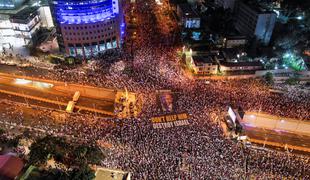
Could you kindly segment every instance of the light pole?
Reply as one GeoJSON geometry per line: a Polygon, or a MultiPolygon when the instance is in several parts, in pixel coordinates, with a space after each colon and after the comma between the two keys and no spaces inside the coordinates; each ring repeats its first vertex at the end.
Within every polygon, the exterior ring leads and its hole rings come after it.
{"type": "Polygon", "coordinates": [[[59,100],[58,97],[56,97],[58,106],[60,111],[61,111],[61,108],[59,102],[58,104],[59,100]]]}

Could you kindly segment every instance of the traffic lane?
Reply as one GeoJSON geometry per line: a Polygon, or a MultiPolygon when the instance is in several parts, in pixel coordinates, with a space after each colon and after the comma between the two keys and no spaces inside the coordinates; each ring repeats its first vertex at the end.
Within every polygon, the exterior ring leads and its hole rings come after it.
{"type": "MultiPolygon", "coordinates": [[[[22,86],[12,86],[4,84],[0,84],[0,88],[1,90],[5,90],[11,92],[18,93],[22,95],[27,95],[42,98],[60,102],[67,103],[72,100],[73,94],[69,94],[63,93],[57,91],[53,91],[53,89],[44,89],[42,90],[34,88],[29,88],[22,86]]],[[[105,110],[110,112],[114,112],[114,101],[108,101],[104,99],[101,99],[101,100],[83,97],[81,96],[78,101],[78,105],[86,107],[93,108],[100,110],[105,110]]],[[[6,99],[12,99],[8,97],[7,98],[8,95],[3,97],[6,99]]]]}
{"type": "Polygon", "coordinates": [[[56,109],[65,110],[66,107],[61,105],[58,105],[50,103],[40,101],[26,98],[18,96],[10,95],[3,93],[0,92],[0,99],[6,99],[10,101],[18,102],[20,103],[33,105],[47,108],[56,109]]]}
{"type": "Polygon", "coordinates": [[[302,135],[281,131],[269,130],[260,128],[250,127],[244,127],[245,131],[247,136],[254,139],[270,141],[271,142],[275,142],[292,145],[295,146],[300,146],[308,148],[310,148],[310,136],[302,135]]]}
{"type": "Polygon", "coordinates": [[[13,86],[5,84],[0,84],[0,89],[3,90],[11,92],[18,93],[22,95],[27,95],[36,97],[43,98],[66,103],[71,100],[73,95],[68,96],[59,94],[51,93],[52,91],[48,90],[50,89],[39,90],[35,88],[27,88],[24,86],[13,86]]]}
{"type": "Polygon", "coordinates": [[[114,112],[114,101],[108,101],[103,99],[101,100],[96,99],[88,98],[81,96],[80,97],[76,105],[79,106],[83,106],[92,108],[100,110],[106,110],[104,111],[114,112]]]}
{"type": "Polygon", "coordinates": [[[50,71],[48,70],[35,68],[33,67],[24,67],[12,66],[8,65],[0,64],[0,72],[5,73],[18,75],[25,76],[31,76],[42,77],[46,77],[46,76],[50,71]]]}
{"type": "Polygon", "coordinates": [[[0,84],[4,84],[17,87],[20,88],[32,89],[40,91],[48,91],[51,93],[73,96],[73,95],[76,91],[80,91],[81,92],[81,96],[85,96],[89,98],[102,99],[113,101],[115,100],[115,96],[116,90],[114,89],[109,89],[100,87],[96,87],[78,84],[68,84],[64,82],[50,80],[42,79],[35,79],[32,77],[26,76],[28,77],[22,76],[18,78],[11,76],[13,75],[5,74],[1,74],[0,72],[0,84]]]}
{"type": "Polygon", "coordinates": [[[68,95],[71,94],[70,92],[58,91],[53,88],[55,85],[55,84],[47,82],[36,81],[31,79],[31,77],[28,78],[30,79],[16,78],[9,76],[3,75],[1,76],[0,77],[0,85],[2,85],[8,87],[14,87],[18,89],[23,90],[37,91],[46,92],[64,95],[68,95]]]}
{"type": "MultiPolygon", "coordinates": [[[[66,107],[66,106],[49,103],[36,100],[26,98],[18,96],[10,95],[3,93],[0,92],[0,99],[6,99],[10,101],[26,104],[25,105],[29,104],[30,105],[46,108],[63,111],[65,111],[66,107]]],[[[81,110],[80,113],[87,114],[92,114],[92,115],[96,114],[96,116],[103,117],[110,117],[112,116],[103,114],[99,113],[96,113],[85,110],[81,110]]],[[[79,110],[75,109],[74,108],[74,112],[76,112],[79,110]]],[[[91,108],[93,107],[88,107],[91,108]]]]}
{"type": "MultiPolygon", "coordinates": [[[[20,93],[33,96],[45,98],[66,103],[67,102],[71,100],[72,100],[73,94],[74,93],[62,91],[57,90],[53,87],[49,88],[43,88],[37,87],[32,85],[32,83],[25,85],[19,85],[14,83],[14,79],[9,78],[5,77],[0,77],[0,89],[5,90],[12,92],[20,93]]],[[[93,107],[93,105],[96,105],[96,107],[102,107],[102,109],[113,111],[113,110],[114,109],[109,106],[114,106],[114,100],[108,99],[97,99],[81,96],[83,99],[81,104],[87,107],[93,107]]]]}

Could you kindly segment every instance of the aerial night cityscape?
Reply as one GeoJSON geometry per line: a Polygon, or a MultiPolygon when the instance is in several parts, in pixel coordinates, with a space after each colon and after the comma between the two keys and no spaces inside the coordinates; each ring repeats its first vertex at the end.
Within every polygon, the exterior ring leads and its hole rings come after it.
{"type": "Polygon", "coordinates": [[[0,0],[0,180],[186,180],[287,179],[310,180],[310,0],[0,0]]]}

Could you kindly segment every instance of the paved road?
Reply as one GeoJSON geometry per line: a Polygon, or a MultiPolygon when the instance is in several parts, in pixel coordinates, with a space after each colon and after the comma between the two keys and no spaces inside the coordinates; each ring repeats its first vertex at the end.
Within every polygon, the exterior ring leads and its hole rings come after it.
{"type": "Polygon", "coordinates": [[[31,67],[22,67],[12,66],[1,64],[0,65],[0,72],[3,73],[13,74],[20,75],[30,76],[37,77],[42,77],[47,75],[49,71],[44,69],[40,69],[31,67]]]}
{"type": "MultiPolygon", "coordinates": [[[[0,76],[0,90],[26,95],[57,101],[64,103],[68,103],[69,100],[72,100],[73,93],[72,89],[67,88],[61,83],[57,83],[52,87],[39,87],[34,83],[16,83],[16,79],[12,77],[8,76],[0,76]]],[[[114,102],[112,99],[115,97],[99,98],[101,99],[91,97],[81,96],[77,104],[79,106],[97,109],[107,111],[113,113],[114,109],[114,102]]],[[[11,95],[11,96],[1,93],[1,97],[6,99],[20,102],[21,101],[25,102],[25,100],[11,95]]],[[[41,105],[33,101],[30,103],[35,103],[35,105],[41,105]]],[[[108,92],[106,94],[110,96],[111,92],[108,92]]],[[[47,103],[43,103],[45,108],[47,103]]],[[[55,106],[49,106],[52,108],[55,106]]],[[[87,89],[87,87],[84,88],[87,89]]],[[[37,82],[39,81],[34,81],[37,82]]]]}
{"type": "Polygon", "coordinates": [[[254,139],[265,141],[273,142],[295,146],[300,147],[310,148],[310,136],[296,134],[288,132],[282,131],[271,130],[260,128],[255,127],[243,126],[244,129],[246,134],[249,138],[254,139]]]}

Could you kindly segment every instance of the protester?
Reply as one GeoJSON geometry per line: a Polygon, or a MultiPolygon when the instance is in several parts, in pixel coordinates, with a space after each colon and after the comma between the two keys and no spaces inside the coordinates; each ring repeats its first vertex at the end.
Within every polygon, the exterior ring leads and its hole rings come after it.
{"type": "MultiPolygon", "coordinates": [[[[204,80],[194,80],[179,66],[180,58],[176,53],[182,49],[177,46],[168,47],[167,38],[174,36],[172,31],[162,30],[160,26],[156,25],[156,17],[153,13],[157,7],[154,1],[145,1],[139,0],[137,4],[136,12],[139,19],[139,27],[137,31],[137,37],[132,47],[134,54],[127,48],[122,52],[114,51],[101,55],[88,69],[70,70],[55,70],[41,77],[69,82],[84,84],[102,87],[124,89],[138,93],[143,100],[143,108],[139,117],[125,119],[96,117],[91,114],[79,114],[71,115],[62,125],[54,126],[50,119],[53,111],[46,111],[36,115],[37,122],[30,127],[40,129],[49,134],[69,137],[84,142],[104,141],[112,145],[106,149],[106,158],[102,161],[101,166],[132,172],[133,179],[152,179],[156,180],[187,179],[246,179],[250,178],[259,179],[310,179],[310,158],[302,155],[294,155],[289,153],[273,150],[265,150],[248,148],[225,137],[219,123],[213,116],[217,116],[220,121],[227,110],[228,106],[241,107],[246,111],[260,111],[280,116],[310,120],[310,94],[298,92],[282,94],[275,94],[268,91],[269,87],[260,79],[217,81],[210,80],[210,84],[206,84],[204,80]],[[175,112],[186,112],[190,115],[191,125],[164,129],[154,129],[150,121],[151,117],[157,116],[159,112],[156,101],[156,90],[162,90],[168,89],[175,93],[175,112]],[[125,68],[118,69],[113,66],[113,71],[109,70],[114,61],[121,61],[125,62],[125,68]]],[[[4,122],[13,122],[18,125],[23,125],[24,119],[23,113],[14,119],[19,108],[7,109],[7,111],[0,116],[4,122]]]]}

